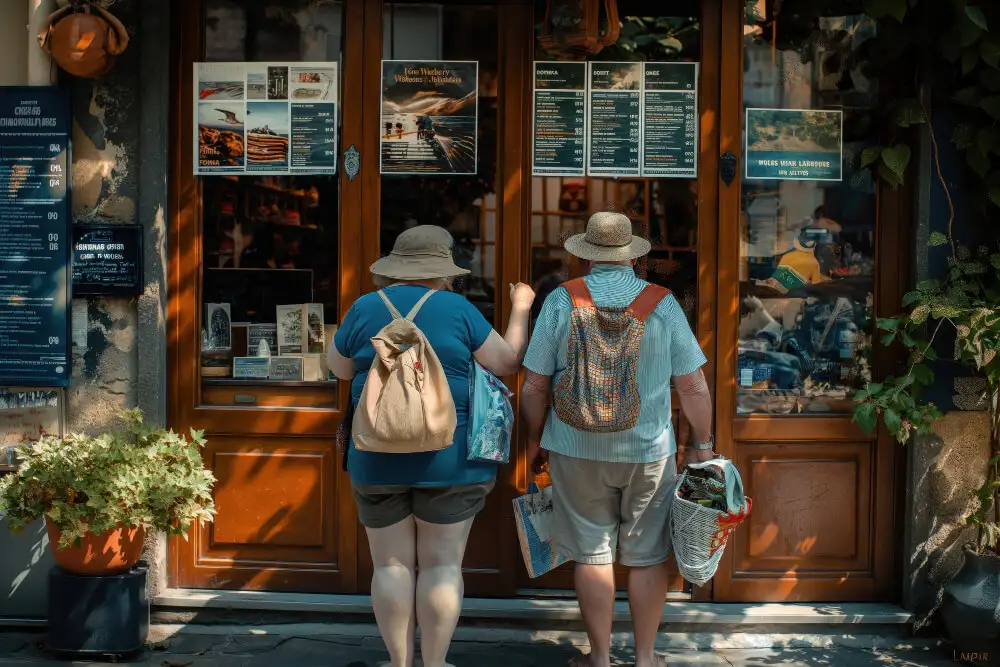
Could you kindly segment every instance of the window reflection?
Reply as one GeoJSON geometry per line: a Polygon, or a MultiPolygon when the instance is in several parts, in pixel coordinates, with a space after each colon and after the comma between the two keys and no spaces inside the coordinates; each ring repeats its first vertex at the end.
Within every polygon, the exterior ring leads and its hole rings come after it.
{"type": "MultiPolygon", "coordinates": [[[[327,346],[335,330],[339,309],[339,175],[200,176],[203,267],[202,301],[204,326],[202,348],[203,403],[228,404],[239,400],[259,397],[227,388],[242,385],[281,385],[286,393],[273,404],[324,407],[335,407],[335,393],[296,393],[294,387],[335,385],[318,350],[327,346]],[[277,333],[279,310],[284,317],[298,318],[299,327],[285,327],[303,339],[296,350],[285,344],[290,356],[302,356],[302,373],[285,373],[280,364],[264,364],[258,374],[234,379],[233,358],[284,354],[277,333]]],[[[204,61],[260,63],[341,62],[343,3],[330,0],[204,0],[204,61]]],[[[259,405],[269,404],[261,393],[259,405]]]]}
{"type": "MultiPolygon", "coordinates": [[[[536,317],[546,296],[564,281],[583,271],[578,262],[563,250],[563,242],[570,236],[584,231],[587,219],[595,212],[612,209],[625,213],[633,221],[633,233],[651,241],[653,248],[650,254],[637,262],[636,271],[641,278],[671,288],[693,326],[696,320],[698,264],[697,251],[698,207],[698,185],[696,179],[559,177],[535,176],[532,181],[531,237],[532,241],[531,274],[537,295],[534,308],[536,317]]],[[[668,15],[662,3],[645,0],[619,0],[618,5],[621,28],[617,42],[592,55],[578,51],[545,48],[546,40],[536,39],[534,60],[697,62],[701,59],[700,4],[695,0],[670,3],[668,15]]],[[[541,37],[548,4],[539,1],[535,7],[536,37],[541,37]]]]}
{"type": "Polygon", "coordinates": [[[389,254],[398,234],[413,226],[425,224],[437,225],[448,229],[455,240],[454,257],[458,265],[471,271],[470,275],[455,280],[454,290],[463,294],[492,322],[495,300],[498,203],[496,194],[499,48],[496,5],[453,5],[402,3],[385,3],[383,18],[383,58],[387,60],[435,60],[478,61],[477,173],[470,175],[406,175],[382,174],[381,179],[380,253],[389,254]]]}
{"type": "MultiPolygon", "coordinates": [[[[842,181],[743,178],[741,233],[741,318],[739,328],[738,411],[742,413],[816,413],[849,411],[853,390],[870,378],[869,356],[873,306],[876,205],[875,182],[860,165],[861,152],[876,140],[871,111],[877,100],[877,83],[867,77],[863,45],[876,29],[861,7],[842,2],[836,16],[824,16],[822,9],[802,0],[779,3],[761,0],[748,6],[745,34],[744,104],[747,108],[835,110],[843,113],[842,181]]],[[[767,139],[787,156],[812,146],[816,139],[807,128],[775,127],[767,139]]]]}

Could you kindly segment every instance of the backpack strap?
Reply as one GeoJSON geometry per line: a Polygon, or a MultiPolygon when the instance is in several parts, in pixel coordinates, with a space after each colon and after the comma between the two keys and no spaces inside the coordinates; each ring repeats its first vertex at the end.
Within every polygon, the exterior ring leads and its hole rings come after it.
{"type": "Polygon", "coordinates": [[[407,321],[413,322],[418,313],[426,302],[436,291],[432,289],[428,291],[422,296],[405,317],[407,321]]]}
{"type": "Polygon", "coordinates": [[[420,310],[426,302],[437,290],[430,290],[422,296],[405,317],[399,311],[390,300],[383,290],[379,290],[377,293],[384,303],[392,316],[393,320],[404,319],[412,323],[420,310]]]}
{"type": "Polygon", "coordinates": [[[633,301],[628,308],[634,318],[644,323],[656,308],[667,296],[671,294],[670,290],[658,285],[648,284],[633,301]]]}
{"type": "Polygon", "coordinates": [[[392,316],[393,320],[399,319],[403,319],[403,317],[398,310],[392,303],[382,289],[377,292],[377,294],[382,300],[392,316]]]}
{"type": "Polygon", "coordinates": [[[573,308],[596,308],[593,299],[584,279],[582,277],[565,282],[563,286],[569,294],[573,308]]]}

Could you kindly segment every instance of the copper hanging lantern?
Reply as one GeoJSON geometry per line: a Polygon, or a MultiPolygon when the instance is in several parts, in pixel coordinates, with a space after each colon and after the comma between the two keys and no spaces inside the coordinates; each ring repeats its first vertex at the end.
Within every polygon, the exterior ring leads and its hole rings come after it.
{"type": "Polygon", "coordinates": [[[568,56],[599,53],[604,48],[617,42],[620,32],[620,25],[616,0],[547,0],[545,16],[538,40],[540,46],[551,53],[568,56]]]}
{"type": "Polygon", "coordinates": [[[72,0],[69,4],[53,13],[46,18],[38,35],[39,46],[66,72],[81,78],[96,78],[107,74],[112,68],[116,58],[126,50],[129,42],[128,30],[113,14],[89,0],[72,0]]]}

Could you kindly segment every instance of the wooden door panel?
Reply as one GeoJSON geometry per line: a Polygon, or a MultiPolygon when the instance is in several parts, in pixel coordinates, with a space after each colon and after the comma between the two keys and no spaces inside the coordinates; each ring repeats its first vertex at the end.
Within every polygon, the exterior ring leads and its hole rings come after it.
{"type": "Polygon", "coordinates": [[[295,438],[209,434],[204,456],[217,478],[215,493],[218,514],[214,522],[195,532],[189,543],[178,544],[187,560],[179,573],[179,586],[260,590],[291,590],[307,592],[334,592],[353,587],[354,515],[340,510],[349,492],[340,481],[338,461],[331,438],[295,438]]]}
{"type": "Polygon", "coordinates": [[[758,575],[764,572],[793,573],[801,579],[814,573],[833,572],[848,576],[852,573],[871,573],[870,531],[873,512],[871,491],[873,446],[870,442],[819,445],[808,442],[779,444],[738,443],[736,464],[741,471],[747,492],[754,500],[753,511],[741,530],[736,533],[730,544],[734,554],[734,576],[738,578],[743,573],[758,575]]]}

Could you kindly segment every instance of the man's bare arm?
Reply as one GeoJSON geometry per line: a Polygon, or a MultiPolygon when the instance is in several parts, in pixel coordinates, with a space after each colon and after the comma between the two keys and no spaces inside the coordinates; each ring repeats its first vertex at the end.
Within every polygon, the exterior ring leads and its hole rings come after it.
{"type": "MultiPolygon", "coordinates": [[[[707,443],[712,436],[712,404],[710,392],[702,370],[700,369],[692,373],[673,378],[679,397],[683,414],[691,426],[694,443],[707,443]]],[[[705,454],[699,455],[711,459],[711,450],[705,450],[705,454]]],[[[678,443],[683,446],[691,443],[678,443]]]]}
{"type": "Polygon", "coordinates": [[[529,447],[528,452],[528,465],[537,472],[541,464],[541,438],[550,403],[551,387],[552,376],[545,376],[526,370],[520,400],[521,414],[525,422],[528,438],[529,447]]]}

